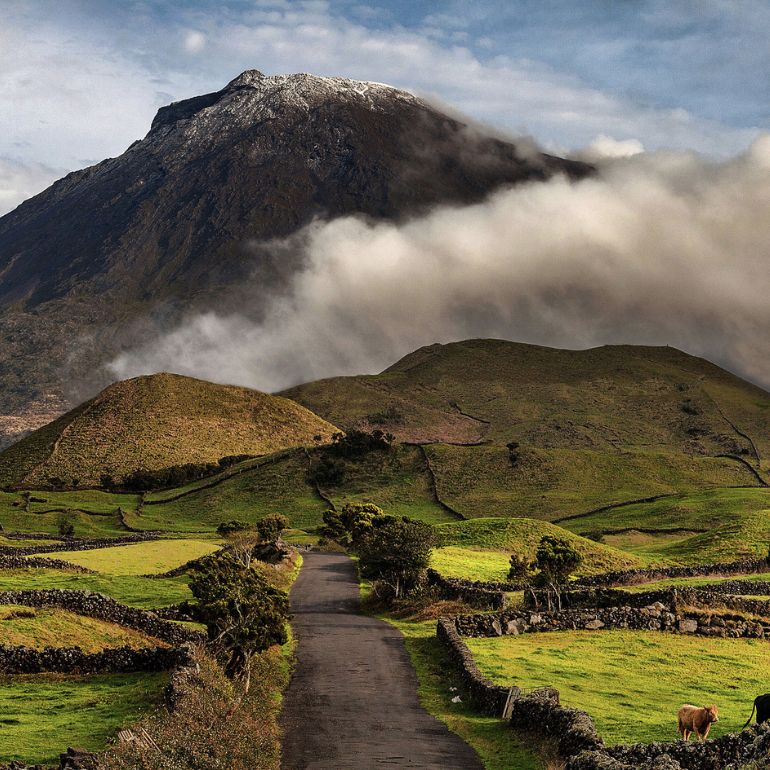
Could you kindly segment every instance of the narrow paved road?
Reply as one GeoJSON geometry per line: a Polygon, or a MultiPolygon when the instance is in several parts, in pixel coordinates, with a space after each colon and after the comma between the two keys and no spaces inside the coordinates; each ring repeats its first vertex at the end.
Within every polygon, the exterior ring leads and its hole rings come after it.
{"type": "Polygon", "coordinates": [[[298,642],[296,668],[285,698],[281,720],[284,733],[282,770],[329,769],[405,767],[450,770],[482,770],[482,764],[473,750],[420,706],[417,694],[418,683],[400,633],[385,622],[359,614],[359,589],[352,560],[341,554],[309,553],[291,593],[294,632],[298,642]]]}

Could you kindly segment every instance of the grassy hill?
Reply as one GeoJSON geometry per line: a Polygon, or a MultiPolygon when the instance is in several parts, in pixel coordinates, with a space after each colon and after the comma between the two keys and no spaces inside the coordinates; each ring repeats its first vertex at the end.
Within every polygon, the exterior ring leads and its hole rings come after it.
{"type": "Polygon", "coordinates": [[[670,347],[606,346],[582,351],[554,349],[500,340],[470,340],[443,345],[432,345],[413,352],[378,375],[333,378],[295,387],[283,393],[342,427],[383,427],[406,441],[464,443],[485,440],[504,445],[515,440],[524,447],[584,449],[618,451],[641,448],[711,454],[734,452],[756,461],[754,448],[742,432],[750,434],[760,454],[770,446],[770,395],[713,364],[670,347]]]}
{"type": "Polygon", "coordinates": [[[471,340],[419,349],[378,375],[334,378],[299,386],[283,393],[343,428],[380,428],[394,433],[402,441],[424,443],[440,500],[465,516],[528,516],[550,520],[614,502],[714,487],[760,487],[770,472],[770,395],[711,363],[669,347],[607,346],[583,351],[559,350],[498,340],[471,340]]]}
{"type": "Polygon", "coordinates": [[[117,480],[136,470],[157,470],[180,464],[217,462],[222,457],[242,454],[262,455],[292,446],[313,445],[315,436],[326,442],[336,428],[292,401],[245,388],[219,385],[173,374],[158,374],[115,383],[92,399],[35,432],[0,454],[0,485],[43,489],[52,486],[97,486],[105,473],[117,480]]]}

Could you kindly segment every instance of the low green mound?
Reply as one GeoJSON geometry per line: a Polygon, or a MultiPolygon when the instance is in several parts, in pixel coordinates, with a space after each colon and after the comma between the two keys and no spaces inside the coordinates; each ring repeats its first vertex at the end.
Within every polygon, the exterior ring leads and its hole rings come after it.
{"type": "Polygon", "coordinates": [[[0,605],[0,644],[12,646],[23,646],[41,650],[46,647],[78,647],[87,653],[94,653],[105,649],[125,646],[138,649],[163,645],[136,630],[93,618],[78,615],[61,609],[20,607],[9,605],[0,605]]]}
{"type": "Polygon", "coordinates": [[[173,374],[159,374],[129,380],[112,385],[94,398],[15,444],[0,455],[0,485],[45,488],[88,486],[103,486],[106,477],[119,481],[136,470],[154,471],[188,463],[215,463],[224,457],[236,455],[262,455],[293,446],[313,445],[315,441],[328,441],[336,428],[292,401],[245,388],[219,385],[173,374]]]}
{"type": "Polygon", "coordinates": [[[658,632],[602,631],[579,631],[529,634],[488,639],[466,639],[483,674],[497,683],[508,686],[515,684],[523,688],[552,685],[559,689],[562,705],[586,710],[593,719],[601,736],[610,744],[677,740],[677,711],[684,702],[699,705],[715,703],[719,708],[719,721],[711,731],[710,738],[739,730],[748,718],[754,698],[767,690],[767,641],[757,640],[711,638],[705,644],[703,638],[658,632]]]}
{"type": "Polygon", "coordinates": [[[443,547],[436,549],[432,561],[434,568],[447,576],[481,580],[504,580],[507,574],[509,555],[516,552],[533,558],[540,540],[547,535],[558,537],[569,542],[584,558],[578,574],[592,574],[613,570],[634,568],[640,565],[639,559],[632,555],[576,535],[556,525],[531,519],[518,518],[508,519],[485,518],[440,525],[438,529],[443,547]]]}
{"type": "Polygon", "coordinates": [[[160,700],[169,675],[162,673],[133,673],[91,676],[43,675],[0,677],[0,762],[19,760],[29,763],[55,764],[59,762],[59,755],[65,746],[74,746],[96,751],[105,748],[108,740],[123,726],[137,720],[153,704],[160,700]]]}

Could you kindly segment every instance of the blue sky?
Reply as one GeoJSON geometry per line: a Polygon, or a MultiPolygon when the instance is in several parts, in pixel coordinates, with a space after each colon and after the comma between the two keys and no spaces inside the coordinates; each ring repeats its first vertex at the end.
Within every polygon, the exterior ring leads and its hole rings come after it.
{"type": "Polygon", "coordinates": [[[438,2],[419,0],[364,3],[351,0],[190,2],[121,2],[101,0],[4,0],[0,33],[0,214],[65,172],[122,152],[129,143],[145,134],[157,108],[170,101],[217,89],[244,69],[257,68],[269,74],[304,71],[388,82],[437,99],[510,133],[531,135],[549,150],[567,151],[588,145],[600,136],[638,141],[647,149],[670,147],[724,157],[744,149],[756,135],[770,128],[770,4],[764,0],[549,0],[438,2]]]}

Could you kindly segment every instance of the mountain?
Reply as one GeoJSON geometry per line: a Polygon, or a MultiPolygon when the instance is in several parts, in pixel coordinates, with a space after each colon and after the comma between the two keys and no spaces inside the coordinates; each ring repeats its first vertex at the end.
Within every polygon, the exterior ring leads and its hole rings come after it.
{"type": "Polygon", "coordinates": [[[217,463],[221,458],[236,455],[263,455],[287,448],[315,444],[319,440],[328,441],[337,428],[292,401],[245,388],[218,385],[179,375],[159,374],[128,380],[111,385],[98,395],[15,444],[0,455],[0,485],[45,488],[53,486],[97,486],[105,473],[117,480],[136,470],[156,470],[187,463],[217,463]]]}
{"type": "MultiPolygon", "coordinates": [[[[0,415],[18,415],[33,403],[71,397],[64,384],[71,381],[87,389],[107,384],[102,365],[120,350],[172,323],[188,309],[202,310],[238,300],[238,286],[247,278],[261,286],[264,297],[282,289],[298,266],[298,250],[274,241],[290,235],[314,219],[356,214],[378,219],[398,219],[418,214],[439,203],[473,203],[499,187],[562,173],[574,178],[590,173],[590,166],[542,154],[487,135],[410,94],[385,85],[309,75],[267,76],[249,69],[219,91],[161,107],[146,137],[132,144],[122,155],[70,174],[0,219],[0,415]]],[[[252,301],[244,311],[258,317],[263,307],[252,301]]]]}

